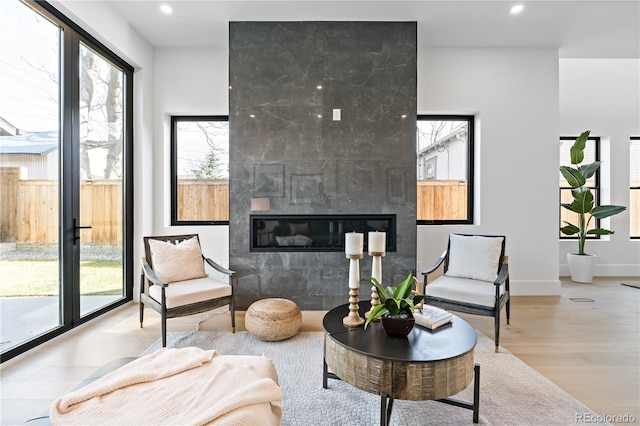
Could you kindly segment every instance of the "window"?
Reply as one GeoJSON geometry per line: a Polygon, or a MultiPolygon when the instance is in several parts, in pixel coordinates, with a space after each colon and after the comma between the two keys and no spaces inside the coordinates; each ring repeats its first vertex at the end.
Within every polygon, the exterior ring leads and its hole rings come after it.
{"type": "MultiPolygon", "coordinates": [[[[600,138],[591,136],[587,140],[585,149],[583,164],[587,164],[600,160],[600,138]]],[[[570,149],[578,136],[573,137],[560,137],[560,165],[571,165],[570,149]]],[[[585,186],[591,189],[594,199],[594,205],[599,207],[600,203],[599,188],[600,190],[600,169],[598,169],[591,178],[587,179],[585,186]]],[[[571,192],[571,188],[559,171],[560,203],[573,203],[573,198],[571,192]]],[[[560,221],[559,228],[565,225],[564,221],[575,224],[579,223],[577,214],[559,206],[560,210],[560,221]]],[[[588,229],[593,229],[599,227],[599,220],[595,218],[589,224],[588,229]]],[[[558,230],[561,239],[577,239],[577,236],[570,236],[563,234],[558,230]]],[[[596,239],[600,237],[596,235],[587,235],[587,238],[596,239]]]]}
{"type": "Polygon", "coordinates": [[[228,224],[229,212],[229,135],[228,116],[172,116],[171,121],[171,131],[172,149],[171,153],[172,169],[172,204],[171,221],[172,225],[215,224],[228,224]]]}
{"type": "Polygon", "coordinates": [[[440,115],[418,115],[417,120],[417,224],[473,224],[473,170],[474,116],[440,115]]]}
{"type": "Polygon", "coordinates": [[[630,224],[630,237],[633,239],[640,239],[640,136],[630,137],[630,193],[629,210],[631,223],[630,224]]]}

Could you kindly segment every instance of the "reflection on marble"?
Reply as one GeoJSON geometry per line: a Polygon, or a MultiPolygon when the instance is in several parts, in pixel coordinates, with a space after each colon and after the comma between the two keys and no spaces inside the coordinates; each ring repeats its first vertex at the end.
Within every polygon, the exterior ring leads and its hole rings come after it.
{"type": "MultiPolygon", "coordinates": [[[[346,303],[348,262],[341,253],[251,253],[249,231],[250,199],[270,191],[270,214],[397,214],[397,251],[383,258],[383,280],[400,281],[415,264],[416,226],[416,170],[415,147],[416,85],[416,23],[406,22],[231,22],[229,51],[230,105],[230,266],[238,273],[237,306],[241,310],[259,298],[286,297],[297,302],[302,309],[329,309],[340,303],[346,303]],[[283,188],[268,174],[281,167],[284,173],[283,188]],[[270,185],[261,185],[255,181],[256,166],[270,185]],[[333,112],[340,109],[341,120],[333,120],[333,112]]],[[[361,263],[362,277],[368,277],[370,264],[366,258],[361,263]]]]}

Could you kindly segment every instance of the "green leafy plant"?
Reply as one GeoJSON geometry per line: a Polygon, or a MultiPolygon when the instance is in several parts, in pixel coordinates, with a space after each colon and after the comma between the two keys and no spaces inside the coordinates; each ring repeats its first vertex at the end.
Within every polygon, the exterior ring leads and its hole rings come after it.
{"type": "Polygon", "coordinates": [[[370,278],[367,282],[376,287],[379,296],[380,304],[374,307],[365,322],[365,330],[370,322],[382,316],[386,316],[391,317],[398,316],[403,312],[413,312],[415,305],[423,300],[424,296],[416,294],[412,290],[415,279],[414,271],[411,271],[407,277],[398,285],[394,287],[392,286],[385,287],[374,278],[370,278]]]}
{"type": "Polygon", "coordinates": [[[561,232],[566,235],[573,235],[578,234],[579,242],[579,255],[585,255],[584,248],[587,235],[609,235],[615,232],[602,228],[588,229],[592,218],[601,219],[623,212],[627,207],[614,205],[605,205],[595,206],[594,198],[590,188],[585,187],[587,180],[600,168],[601,160],[586,164],[582,164],[584,157],[584,150],[591,131],[584,131],[575,141],[570,150],[571,166],[561,166],[559,170],[570,186],[573,199],[573,203],[561,203],[562,207],[576,213],[578,217],[578,225],[563,221],[566,225],[560,228],[561,232]]]}

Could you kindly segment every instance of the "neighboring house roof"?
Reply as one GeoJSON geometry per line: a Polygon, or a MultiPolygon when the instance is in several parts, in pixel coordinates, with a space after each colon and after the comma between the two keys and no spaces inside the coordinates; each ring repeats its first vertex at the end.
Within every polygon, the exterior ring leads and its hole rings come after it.
{"type": "Polygon", "coordinates": [[[58,149],[58,132],[50,131],[52,132],[41,132],[29,133],[12,136],[4,136],[0,137],[0,155],[38,155],[42,156],[58,149]]]}
{"type": "Polygon", "coordinates": [[[460,124],[457,128],[453,129],[450,133],[440,138],[434,142],[427,146],[421,149],[418,153],[418,157],[421,157],[434,150],[435,150],[439,147],[446,145],[455,141],[456,140],[463,140],[463,136],[458,136],[467,132],[465,124],[460,124]]]}
{"type": "Polygon", "coordinates": [[[12,136],[20,133],[19,129],[14,126],[5,119],[1,117],[0,118],[0,136],[12,136]]]}

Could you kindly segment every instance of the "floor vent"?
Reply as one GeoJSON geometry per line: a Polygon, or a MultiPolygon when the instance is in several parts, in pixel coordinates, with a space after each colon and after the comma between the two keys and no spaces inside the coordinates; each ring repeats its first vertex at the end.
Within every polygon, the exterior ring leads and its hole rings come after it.
{"type": "Polygon", "coordinates": [[[575,302],[594,302],[596,301],[590,298],[571,298],[569,299],[575,302]]]}

